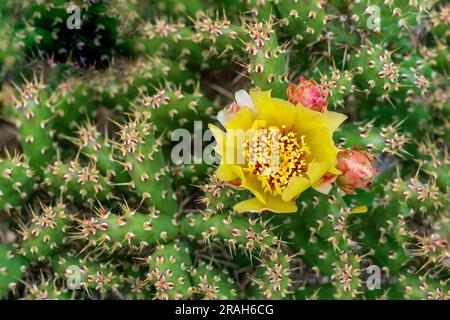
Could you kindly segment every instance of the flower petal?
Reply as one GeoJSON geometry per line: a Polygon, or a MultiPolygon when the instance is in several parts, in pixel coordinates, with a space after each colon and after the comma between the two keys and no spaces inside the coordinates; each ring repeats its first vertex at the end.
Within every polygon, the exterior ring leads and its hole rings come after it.
{"type": "Polygon", "coordinates": [[[316,134],[312,140],[309,139],[309,136],[306,136],[306,141],[310,148],[311,153],[308,157],[308,161],[327,162],[330,164],[330,171],[335,172],[333,165],[336,161],[339,150],[336,147],[334,142],[332,138],[332,134],[323,130],[320,134],[316,134]]]}
{"type": "Polygon", "coordinates": [[[232,168],[235,174],[241,179],[241,183],[240,187],[248,189],[261,203],[266,204],[266,200],[265,197],[264,192],[262,189],[261,183],[256,177],[248,175],[245,175],[241,167],[237,165],[233,165],[232,168]]]}
{"type": "Polygon", "coordinates": [[[330,111],[327,111],[323,113],[313,110],[306,108],[302,105],[296,105],[297,119],[295,123],[296,126],[295,130],[302,134],[311,135],[319,127],[324,127],[328,132],[333,133],[347,117],[347,116],[343,114],[330,111]]]}
{"type": "Polygon", "coordinates": [[[325,111],[327,112],[323,113],[325,119],[324,124],[327,128],[329,131],[334,132],[347,118],[348,117],[344,114],[330,111],[325,111]]]}
{"type": "Polygon", "coordinates": [[[296,204],[294,200],[290,201],[283,201],[280,196],[274,196],[270,195],[266,197],[267,208],[266,209],[273,212],[278,213],[288,213],[297,212],[297,208],[296,204]]]}
{"type": "Polygon", "coordinates": [[[232,119],[227,122],[226,121],[226,126],[227,130],[237,130],[239,129],[246,130],[251,128],[255,120],[255,116],[253,112],[248,108],[241,108],[233,117],[232,119]]]}
{"type": "Polygon", "coordinates": [[[307,173],[311,184],[313,185],[321,179],[323,175],[327,172],[330,167],[330,163],[328,162],[313,162],[309,164],[307,173]]]}
{"type": "Polygon", "coordinates": [[[271,126],[275,126],[280,127],[285,126],[289,131],[293,126],[295,121],[296,107],[289,102],[288,101],[276,98],[272,98],[270,95],[270,91],[261,91],[255,90],[249,92],[252,99],[258,114],[258,119],[266,120],[271,126]]]}
{"type": "Polygon", "coordinates": [[[286,188],[283,190],[282,195],[282,200],[285,201],[289,201],[301,194],[304,191],[311,186],[310,182],[307,178],[303,177],[295,177],[291,178],[286,188]]]}
{"type": "Polygon", "coordinates": [[[226,127],[225,115],[225,111],[224,110],[220,110],[222,111],[219,111],[217,115],[217,119],[222,126],[225,127],[226,127]]]}
{"type": "Polygon", "coordinates": [[[235,93],[235,100],[237,104],[241,107],[246,107],[252,109],[254,109],[254,105],[252,100],[250,96],[247,91],[243,90],[240,90],[235,93]]]}
{"type": "Polygon", "coordinates": [[[272,212],[279,213],[291,213],[297,211],[297,207],[294,201],[285,202],[280,199],[280,197],[273,197],[271,196],[268,200],[266,205],[262,203],[256,198],[254,198],[237,203],[233,208],[233,209],[239,213],[248,212],[261,212],[265,210],[268,210],[272,212]]]}
{"type": "Polygon", "coordinates": [[[342,171],[341,171],[334,166],[331,166],[329,170],[329,174],[330,173],[334,175],[341,175],[342,173],[342,171]]]}
{"type": "Polygon", "coordinates": [[[333,186],[332,181],[328,181],[320,182],[319,180],[319,182],[313,185],[313,189],[319,192],[324,194],[328,194],[331,190],[333,186]]]}
{"type": "Polygon", "coordinates": [[[312,186],[315,190],[324,194],[327,194],[331,191],[333,184],[336,180],[338,176],[337,174],[330,173],[330,168],[327,173],[323,176],[312,186]]]}
{"type": "Polygon", "coordinates": [[[234,205],[233,209],[239,213],[248,212],[261,212],[265,209],[265,205],[262,203],[256,198],[252,198],[252,199],[245,200],[240,202],[235,205],[234,205]]]}
{"type": "Polygon", "coordinates": [[[225,132],[220,129],[217,127],[211,124],[209,124],[208,127],[211,131],[216,141],[216,145],[214,149],[215,151],[221,155],[225,153],[225,146],[226,136],[225,132]]]}
{"type": "Polygon", "coordinates": [[[235,180],[239,178],[235,173],[232,168],[232,165],[221,163],[218,167],[216,171],[216,175],[219,180],[224,181],[230,181],[235,180]]]}
{"type": "Polygon", "coordinates": [[[216,141],[214,149],[222,158],[221,162],[225,164],[235,164],[241,161],[244,162],[243,149],[243,143],[245,142],[245,138],[254,134],[251,129],[247,130],[237,130],[231,131],[226,133],[217,127],[211,124],[208,126],[212,133],[216,141]]]}

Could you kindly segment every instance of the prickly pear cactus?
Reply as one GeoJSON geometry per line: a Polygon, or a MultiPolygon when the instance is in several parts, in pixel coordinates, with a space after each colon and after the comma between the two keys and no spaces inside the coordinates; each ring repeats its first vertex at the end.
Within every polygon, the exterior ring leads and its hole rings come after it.
{"type": "Polygon", "coordinates": [[[395,0],[161,1],[60,1],[3,0],[0,7],[0,298],[9,299],[363,299],[450,299],[449,143],[450,139],[449,66],[450,15],[448,4],[437,0],[395,0]]]}

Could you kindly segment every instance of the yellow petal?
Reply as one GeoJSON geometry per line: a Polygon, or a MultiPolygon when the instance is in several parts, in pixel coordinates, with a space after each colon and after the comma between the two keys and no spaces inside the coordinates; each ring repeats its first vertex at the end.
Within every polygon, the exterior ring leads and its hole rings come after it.
{"type": "Polygon", "coordinates": [[[235,173],[232,168],[232,165],[221,163],[217,169],[216,171],[216,175],[219,180],[224,181],[230,181],[238,179],[238,177],[235,173]]]}
{"type": "MultiPolygon", "coordinates": [[[[305,135],[305,139],[309,146],[311,151],[309,157],[309,161],[328,161],[332,166],[335,162],[338,151],[333,140],[333,133],[337,128],[347,117],[342,114],[334,112],[328,112],[322,113],[308,109],[300,105],[297,105],[297,109],[296,120],[294,130],[300,134],[305,135]]],[[[330,170],[334,173],[335,169],[333,166],[330,170]]]]}
{"type": "Polygon", "coordinates": [[[260,129],[265,128],[267,125],[267,121],[265,120],[255,120],[252,126],[252,128],[256,134],[257,132],[257,130],[260,129]]]}
{"type": "Polygon", "coordinates": [[[282,195],[282,200],[285,201],[289,201],[301,194],[302,192],[311,186],[310,182],[307,178],[303,177],[294,177],[289,180],[287,187],[283,190],[282,195]]]}
{"type": "Polygon", "coordinates": [[[295,121],[296,107],[289,102],[288,101],[276,98],[272,98],[270,91],[264,91],[254,90],[249,92],[258,114],[258,119],[266,120],[270,126],[276,126],[281,128],[283,125],[289,130],[292,128],[295,121]]]}
{"type": "Polygon", "coordinates": [[[294,201],[286,202],[282,201],[280,197],[269,197],[266,205],[262,203],[256,198],[254,198],[237,203],[233,208],[236,211],[240,213],[247,212],[261,212],[265,210],[268,210],[272,212],[279,213],[291,213],[297,211],[297,207],[294,201]]]}
{"type": "Polygon", "coordinates": [[[351,213],[357,213],[355,214],[362,213],[366,213],[368,210],[367,206],[363,205],[355,207],[351,211],[351,213]]]}
{"type": "Polygon", "coordinates": [[[251,128],[255,119],[255,114],[248,108],[241,108],[233,117],[230,121],[226,122],[226,126],[227,130],[232,130],[241,129],[246,130],[251,128]]]}
{"type": "Polygon", "coordinates": [[[208,127],[211,131],[215,139],[216,143],[216,145],[214,149],[217,153],[221,155],[225,153],[225,146],[226,136],[225,132],[220,129],[217,127],[211,124],[209,124],[208,127]]]}
{"type": "Polygon", "coordinates": [[[325,111],[323,114],[325,119],[324,124],[327,128],[329,131],[334,132],[347,118],[348,117],[344,114],[330,111],[325,111]]]}
{"type": "Polygon", "coordinates": [[[214,149],[218,154],[222,156],[222,163],[232,165],[230,164],[235,164],[240,161],[244,162],[243,147],[244,142],[245,144],[245,137],[253,135],[253,130],[250,129],[246,130],[233,130],[226,133],[217,127],[211,124],[208,126],[212,133],[216,141],[216,145],[214,149]]]}
{"type": "Polygon", "coordinates": [[[304,135],[310,139],[314,138],[317,134],[321,134],[323,132],[327,132],[331,133],[325,125],[324,120],[325,118],[323,113],[318,112],[308,109],[301,105],[296,105],[296,118],[294,128],[295,131],[302,135],[304,135]]]}
{"type": "Polygon", "coordinates": [[[257,177],[249,175],[245,175],[241,167],[237,165],[233,165],[232,169],[236,175],[237,176],[241,179],[241,183],[240,187],[248,189],[261,203],[265,204],[266,202],[265,196],[262,187],[261,183],[257,178],[257,177]]]}
{"type": "Polygon", "coordinates": [[[235,205],[234,205],[233,209],[239,213],[248,212],[261,212],[265,209],[265,205],[256,198],[252,198],[252,199],[245,200],[240,202],[235,205]]]}
{"type": "Polygon", "coordinates": [[[313,162],[308,165],[308,167],[307,174],[309,178],[311,184],[313,185],[321,179],[323,175],[327,172],[330,167],[330,163],[328,162],[313,162]]]}
{"type": "Polygon", "coordinates": [[[343,173],[340,170],[333,166],[330,167],[328,172],[331,174],[336,175],[340,175],[343,173]]]}
{"type": "Polygon", "coordinates": [[[339,113],[328,111],[323,113],[309,109],[301,105],[296,105],[296,113],[295,130],[301,134],[311,135],[318,131],[317,129],[321,127],[326,129],[329,133],[333,133],[347,117],[346,115],[339,113]]]}
{"type": "Polygon", "coordinates": [[[326,131],[322,131],[320,134],[316,135],[314,139],[310,140],[308,135],[305,139],[309,146],[310,152],[311,152],[307,160],[310,161],[327,162],[331,165],[329,167],[331,171],[335,171],[332,166],[336,161],[337,155],[339,151],[336,147],[332,137],[331,133],[327,133],[326,131]]]}
{"type": "Polygon", "coordinates": [[[281,197],[280,196],[276,196],[266,195],[267,210],[277,213],[288,213],[297,212],[297,207],[294,200],[290,201],[283,201],[281,197]]]}

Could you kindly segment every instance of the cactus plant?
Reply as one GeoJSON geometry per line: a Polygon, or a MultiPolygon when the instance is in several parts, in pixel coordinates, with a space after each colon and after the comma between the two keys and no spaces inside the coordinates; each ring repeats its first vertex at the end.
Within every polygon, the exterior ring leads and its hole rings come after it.
{"type": "Polygon", "coordinates": [[[8,0],[0,2],[0,221],[0,299],[228,299],[449,299],[450,278],[449,227],[449,118],[448,79],[449,8],[443,0],[376,0],[180,1],[54,1],[8,0]],[[78,29],[74,23],[79,9],[81,21],[78,29]]]}

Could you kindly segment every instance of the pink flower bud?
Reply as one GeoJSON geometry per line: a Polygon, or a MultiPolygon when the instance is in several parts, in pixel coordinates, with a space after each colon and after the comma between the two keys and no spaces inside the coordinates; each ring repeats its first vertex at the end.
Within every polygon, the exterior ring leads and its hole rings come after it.
{"type": "Polygon", "coordinates": [[[303,77],[301,77],[297,85],[291,83],[288,85],[287,92],[288,100],[295,105],[300,104],[309,109],[314,110],[320,112],[325,112],[327,109],[327,103],[328,91],[322,88],[313,80],[308,80],[303,77]]]}
{"type": "Polygon", "coordinates": [[[368,190],[371,181],[374,175],[378,170],[372,166],[373,160],[373,156],[366,151],[359,151],[355,148],[353,149],[345,149],[339,152],[336,167],[343,173],[338,176],[336,181],[339,187],[347,194],[356,194],[355,190],[356,188],[368,190]]]}

